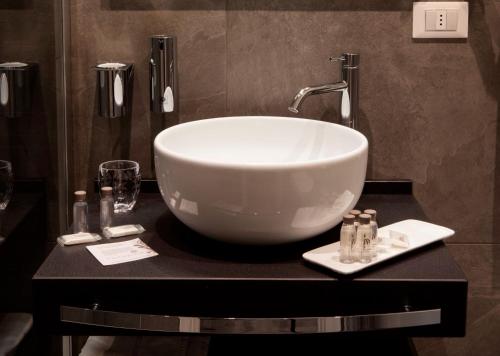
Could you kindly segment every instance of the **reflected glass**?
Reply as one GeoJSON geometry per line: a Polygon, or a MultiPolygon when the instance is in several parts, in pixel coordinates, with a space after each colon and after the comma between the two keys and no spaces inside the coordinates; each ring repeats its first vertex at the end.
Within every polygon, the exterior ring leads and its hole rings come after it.
{"type": "Polygon", "coordinates": [[[0,212],[6,209],[7,206],[10,201],[13,189],[13,183],[12,166],[10,162],[0,160],[0,212]]]}
{"type": "MultiPolygon", "coordinates": [[[[3,214],[7,206],[10,201],[13,189],[12,166],[10,162],[6,161],[0,160],[0,232],[1,230],[2,220],[3,214]]],[[[0,235],[0,245],[3,241],[5,239],[0,235]]]]}

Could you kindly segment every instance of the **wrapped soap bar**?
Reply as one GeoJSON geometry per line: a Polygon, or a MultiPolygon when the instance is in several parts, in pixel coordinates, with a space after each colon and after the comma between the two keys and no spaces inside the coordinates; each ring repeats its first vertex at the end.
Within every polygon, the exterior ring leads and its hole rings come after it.
{"type": "Polygon", "coordinates": [[[85,243],[89,243],[98,241],[102,239],[100,235],[98,234],[85,232],[81,232],[79,233],[64,235],[60,236],[57,240],[60,245],[65,246],[81,244],[85,243]]]}
{"type": "Polygon", "coordinates": [[[409,248],[409,240],[407,235],[396,231],[390,230],[389,235],[390,233],[390,240],[391,246],[401,248],[409,248]]]}
{"type": "Polygon", "coordinates": [[[114,238],[131,235],[139,234],[145,231],[145,230],[142,226],[138,224],[134,225],[130,224],[131,225],[125,225],[110,227],[106,227],[103,229],[103,233],[106,238],[114,238]]]}

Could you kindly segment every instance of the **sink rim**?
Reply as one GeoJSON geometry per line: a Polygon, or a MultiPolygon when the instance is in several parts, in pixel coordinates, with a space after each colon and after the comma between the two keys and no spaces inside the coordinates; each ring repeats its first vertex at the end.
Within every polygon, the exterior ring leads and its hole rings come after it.
{"type": "Polygon", "coordinates": [[[188,164],[193,164],[208,167],[230,169],[270,170],[303,169],[303,168],[312,167],[346,161],[361,154],[368,149],[368,139],[360,132],[345,126],[333,123],[312,119],[291,117],[279,116],[226,116],[192,121],[175,125],[163,130],[156,135],[154,142],[154,148],[161,153],[188,164]],[[195,126],[200,124],[200,122],[238,120],[241,119],[247,120],[250,119],[275,119],[301,122],[305,121],[312,121],[319,125],[334,125],[339,129],[355,136],[360,139],[360,145],[351,151],[335,157],[316,159],[308,161],[294,162],[223,162],[194,158],[175,152],[164,147],[159,141],[165,136],[175,134],[175,132],[188,126],[195,126]]]}

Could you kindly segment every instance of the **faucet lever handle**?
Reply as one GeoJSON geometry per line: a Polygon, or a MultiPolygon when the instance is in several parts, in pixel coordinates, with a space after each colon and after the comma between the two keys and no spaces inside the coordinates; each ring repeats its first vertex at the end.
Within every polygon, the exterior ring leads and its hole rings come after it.
{"type": "Polygon", "coordinates": [[[344,56],[339,56],[341,57],[329,57],[329,61],[332,62],[344,61],[346,60],[344,56]]]}
{"type": "Polygon", "coordinates": [[[359,66],[360,59],[360,55],[357,53],[344,53],[339,57],[331,57],[328,59],[332,62],[334,62],[343,61],[342,65],[344,66],[351,67],[355,67],[359,66]]]}

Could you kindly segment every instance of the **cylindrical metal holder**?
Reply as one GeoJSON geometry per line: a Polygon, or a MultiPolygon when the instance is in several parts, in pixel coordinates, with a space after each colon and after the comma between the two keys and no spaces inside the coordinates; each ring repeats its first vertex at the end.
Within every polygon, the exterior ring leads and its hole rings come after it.
{"type": "Polygon", "coordinates": [[[31,112],[32,96],[34,80],[34,76],[37,65],[32,63],[12,62],[0,63],[0,116],[12,118],[22,116],[31,112]]]}
{"type": "Polygon", "coordinates": [[[98,89],[98,110],[99,116],[107,118],[116,118],[125,116],[129,110],[130,104],[131,88],[133,72],[133,65],[120,63],[103,63],[96,66],[98,89]]]}
{"type": "MultiPolygon", "coordinates": [[[[360,55],[356,53],[342,53],[343,62],[341,68],[341,74],[342,80],[346,81],[348,85],[348,90],[350,106],[349,114],[345,118],[342,114],[342,124],[355,129],[358,129],[359,102],[359,73],[360,55]]],[[[342,96],[340,101],[341,109],[342,107],[342,96]]]]}
{"type": "Polygon", "coordinates": [[[176,68],[176,38],[172,36],[160,35],[151,37],[152,43],[150,63],[150,103],[151,111],[155,113],[163,113],[174,112],[177,108],[177,91],[176,68]]]}

